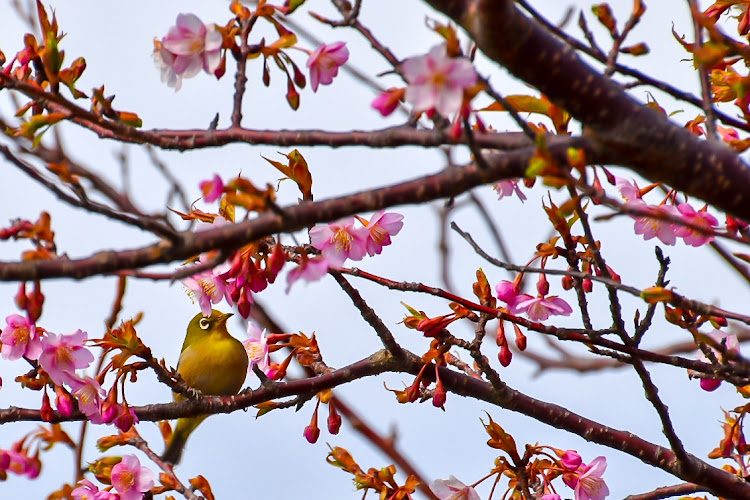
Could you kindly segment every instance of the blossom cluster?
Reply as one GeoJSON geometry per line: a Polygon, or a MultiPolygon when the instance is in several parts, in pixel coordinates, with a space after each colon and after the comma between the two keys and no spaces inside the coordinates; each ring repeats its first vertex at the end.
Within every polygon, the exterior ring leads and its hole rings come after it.
{"type": "Polygon", "coordinates": [[[74,500],[140,500],[144,497],[144,493],[154,487],[154,473],[146,467],[141,466],[140,462],[134,454],[123,455],[119,462],[112,467],[110,476],[111,480],[111,486],[101,490],[93,483],[85,478],[77,482],[78,486],[71,493],[74,500]],[[113,489],[117,492],[110,491],[113,489]]]}
{"type": "MultiPolygon", "coordinates": [[[[176,91],[180,89],[183,79],[191,78],[199,74],[201,70],[218,78],[225,72],[221,54],[222,47],[226,48],[221,29],[214,24],[204,24],[197,15],[190,13],[178,15],[174,26],[170,27],[167,34],[160,40],[154,39],[153,63],[161,70],[161,80],[176,91]]],[[[319,85],[329,85],[338,74],[338,69],[348,61],[349,52],[344,41],[328,44],[322,44],[313,51],[307,51],[309,55],[306,65],[310,73],[310,81],[313,91],[317,92],[319,85]]],[[[296,74],[297,70],[295,65],[295,81],[304,87],[304,76],[296,74]]]]}
{"type": "MultiPolygon", "coordinates": [[[[17,314],[6,316],[6,326],[0,335],[1,351],[2,357],[12,361],[23,357],[31,361],[37,361],[40,367],[55,386],[55,403],[58,411],[64,415],[71,415],[74,409],[74,398],[78,407],[93,423],[102,423],[113,424],[125,432],[138,421],[136,415],[125,403],[119,404],[117,400],[117,393],[114,386],[105,399],[105,392],[98,380],[89,376],[81,375],[77,371],[88,367],[94,359],[93,353],[84,345],[89,335],[80,329],[70,334],[56,334],[40,328],[28,318],[17,314]]],[[[47,415],[52,409],[48,394],[45,389],[43,393],[42,410],[43,416],[47,415]]]]}
{"type": "Polygon", "coordinates": [[[696,247],[711,243],[714,238],[713,233],[718,224],[718,220],[706,211],[706,207],[696,211],[689,203],[669,204],[670,196],[658,205],[647,204],[642,198],[642,191],[636,184],[621,178],[616,178],[616,185],[625,202],[624,207],[631,211],[630,216],[635,220],[634,229],[636,234],[643,236],[644,240],[657,238],[666,245],[674,245],[678,237],[682,238],[685,244],[696,247]]]}

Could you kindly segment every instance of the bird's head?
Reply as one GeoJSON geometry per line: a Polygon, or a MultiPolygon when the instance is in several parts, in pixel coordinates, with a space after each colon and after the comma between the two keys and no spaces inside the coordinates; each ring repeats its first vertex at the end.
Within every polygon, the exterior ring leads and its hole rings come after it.
{"type": "Polygon", "coordinates": [[[215,333],[229,335],[226,326],[227,320],[234,314],[230,313],[224,313],[213,309],[210,316],[205,316],[201,313],[197,314],[190,322],[187,329],[187,338],[195,337],[196,338],[215,333]]]}

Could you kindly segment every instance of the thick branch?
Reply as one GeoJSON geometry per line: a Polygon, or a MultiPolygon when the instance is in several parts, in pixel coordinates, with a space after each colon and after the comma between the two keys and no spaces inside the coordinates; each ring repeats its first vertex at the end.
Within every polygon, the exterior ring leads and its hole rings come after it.
{"type": "Polygon", "coordinates": [[[581,60],[573,49],[537,23],[521,14],[510,0],[426,0],[429,4],[449,16],[463,27],[487,56],[502,65],[517,77],[537,88],[554,102],[571,113],[602,146],[618,154],[617,164],[625,166],[654,181],[663,182],[708,202],[718,208],[744,219],[750,216],[750,170],[733,150],[722,144],[700,140],[659,113],[637,102],[613,81],[597,72],[581,60]]]}

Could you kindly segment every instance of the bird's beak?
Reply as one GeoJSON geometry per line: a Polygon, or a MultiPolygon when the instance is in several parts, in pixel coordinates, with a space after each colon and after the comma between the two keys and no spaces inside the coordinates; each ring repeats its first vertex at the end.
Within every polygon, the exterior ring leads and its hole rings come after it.
{"type": "Polygon", "coordinates": [[[233,316],[233,313],[227,313],[220,315],[218,318],[218,324],[220,324],[221,325],[226,323],[229,318],[233,316]]]}

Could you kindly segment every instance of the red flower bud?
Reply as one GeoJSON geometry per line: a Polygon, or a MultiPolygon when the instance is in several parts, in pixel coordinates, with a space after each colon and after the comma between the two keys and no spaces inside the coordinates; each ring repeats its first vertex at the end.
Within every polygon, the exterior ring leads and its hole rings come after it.
{"type": "Polygon", "coordinates": [[[593,285],[591,280],[589,278],[585,278],[582,282],[582,287],[585,293],[590,293],[592,290],[593,285]]]}
{"type": "Polygon", "coordinates": [[[498,359],[503,367],[507,367],[511,363],[512,357],[512,353],[507,344],[502,345],[498,355],[498,359]]]}
{"type": "Polygon", "coordinates": [[[541,273],[539,277],[537,284],[537,290],[541,296],[546,296],[549,292],[549,284],[544,273],[541,273]]]}
{"type": "Polygon", "coordinates": [[[42,420],[46,422],[51,422],[54,416],[54,411],[51,405],[49,397],[45,389],[43,392],[43,398],[40,412],[42,420]]]}
{"type": "Polygon", "coordinates": [[[437,365],[436,368],[436,385],[432,401],[433,406],[438,408],[442,408],[446,402],[447,396],[445,389],[441,380],[439,377],[438,372],[437,365]]]}
{"type": "Polygon", "coordinates": [[[563,276],[562,281],[561,279],[563,289],[566,290],[570,290],[573,288],[574,284],[574,280],[572,276],[571,276],[565,275],[567,276],[563,276]]]}
{"type": "Polygon", "coordinates": [[[335,407],[333,402],[331,401],[328,406],[329,408],[329,415],[327,420],[327,424],[329,432],[334,435],[338,434],[342,423],[342,419],[335,407]]]}

